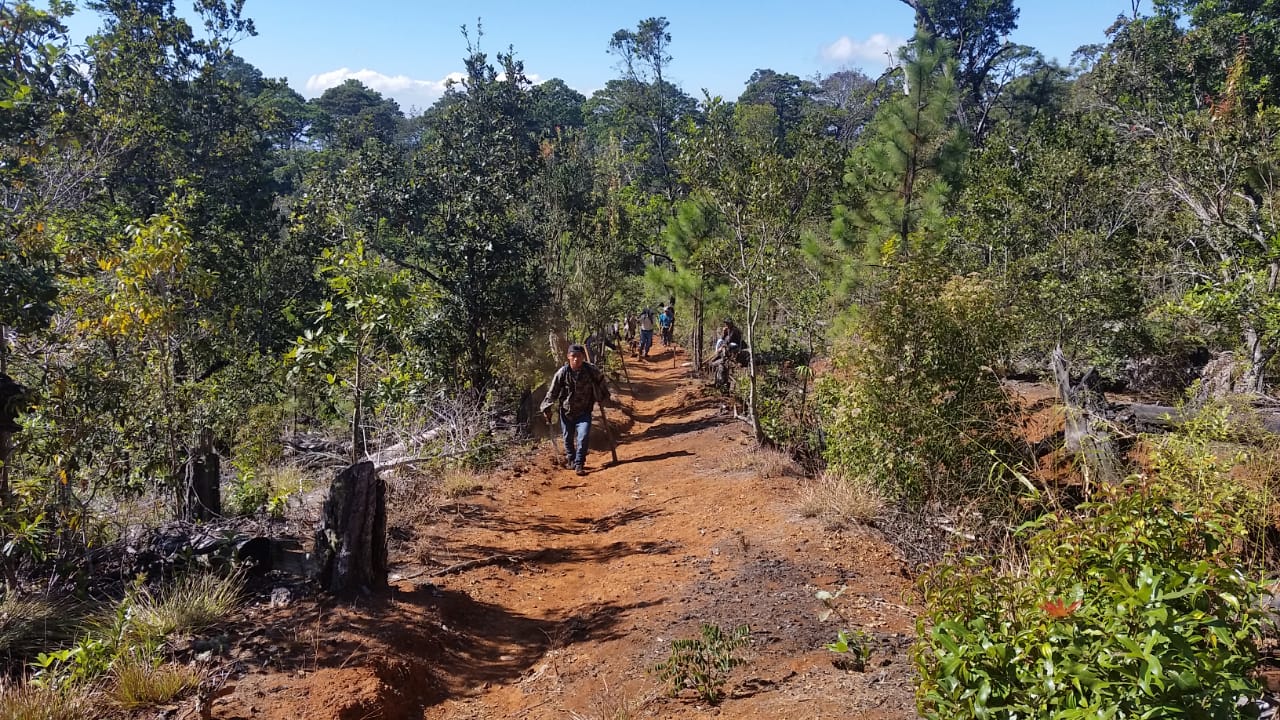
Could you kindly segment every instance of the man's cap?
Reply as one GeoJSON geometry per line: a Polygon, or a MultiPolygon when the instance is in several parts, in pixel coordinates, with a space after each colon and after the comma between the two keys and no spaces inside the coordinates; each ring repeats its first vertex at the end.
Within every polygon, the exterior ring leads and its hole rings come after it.
{"type": "Polygon", "coordinates": [[[585,355],[586,353],[585,347],[581,344],[574,343],[570,345],[567,350],[567,354],[580,354],[585,355]]]}

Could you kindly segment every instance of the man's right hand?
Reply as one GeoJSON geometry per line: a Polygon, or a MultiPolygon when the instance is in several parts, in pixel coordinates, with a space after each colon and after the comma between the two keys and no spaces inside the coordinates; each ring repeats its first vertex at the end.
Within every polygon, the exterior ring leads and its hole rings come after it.
{"type": "Polygon", "coordinates": [[[550,425],[552,421],[552,411],[549,409],[543,412],[544,419],[546,424],[550,425]]]}

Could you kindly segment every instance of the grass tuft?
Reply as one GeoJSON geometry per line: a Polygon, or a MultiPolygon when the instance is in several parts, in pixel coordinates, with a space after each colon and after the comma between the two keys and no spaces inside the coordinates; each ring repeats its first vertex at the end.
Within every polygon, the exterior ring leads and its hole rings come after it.
{"type": "Polygon", "coordinates": [[[185,576],[157,595],[146,588],[139,589],[133,599],[132,624],[135,633],[143,639],[162,639],[174,634],[189,633],[212,627],[222,622],[236,610],[242,599],[243,575],[240,571],[229,574],[199,573],[185,576]]]}
{"type": "Polygon", "coordinates": [[[41,596],[19,597],[7,595],[0,600],[0,655],[18,659],[31,657],[48,647],[70,640],[77,631],[79,618],[69,611],[67,605],[41,596]]]}
{"type": "Polygon", "coordinates": [[[88,720],[102,716],[100,708],[94,707],[92,690],[82,687],[62,689],[24,684],[16,687],[0,687],[0,720],[88,720]]]}
{"type": "Polygon", "coordinates": [[[472,470],[461,468],[450,468],[444,471],[440,484],[441,492],[446,498],[457,499],[482,491],[484,487],[479,474],[472,470]]]}
{"type": "Polygon", "coordinates": [[[865,478],[849,478],[835,472],[827,471],[818,478],[802,487],[799,497],[799,510],[803,516],[820,518],[826,521],[828,528],[834,529],[853,524],[869,524],[881,514],[884,508],[884,498],[875,484],[865,478]]]}
{"type": "Polygon", "coordinates": [[[757,448],[744,452],[730,453],[722,460],[721,469],[732,472],[739,471],[748,471],[753,473],[760,479],[769,479],[803,474],[801,470],[789,454],[778,450],[763,448],[757,448]]]}
{"type": "Polygon", "coordinates": [[[127,710],[153,707],[182,697],[198,687],[202,679],[201,675],[195,668],[174,663],[157,664],[149,655],[131,655],[117,661],[113,671],[112,699],[120,707],[127,710]]]}

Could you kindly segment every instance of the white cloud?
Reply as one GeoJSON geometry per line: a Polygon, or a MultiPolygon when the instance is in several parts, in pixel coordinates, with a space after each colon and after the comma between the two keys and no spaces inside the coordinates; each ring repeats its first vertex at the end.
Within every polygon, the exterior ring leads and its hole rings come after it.
{"type": "Polygon", "coordinates": [[[863,64],[886,67],[895,59],[897,50],[906,43],[906,39],[891,37],[882,33],[875,33],[865,40],[857,40],[844,36],[822,48],[821,57],[824,62],[831,64],[863,64]]]}
{"type": "Polygon", "coordinates": [[[339,85],[348,79],[355,79],[370,88],[397,101],[403,111],[407,111],[412,107],[424,110],[435,102],[445,91],[449,82],[461,80],[464,76],[461,72],[450,73],[440,80],[421,80],[402,75],[391,76],[369,69],[363,69],[356,71],[345,67],[314,75],[306,81],[305,87],[309,94],[318,95],[328,89],[339,85]]]}

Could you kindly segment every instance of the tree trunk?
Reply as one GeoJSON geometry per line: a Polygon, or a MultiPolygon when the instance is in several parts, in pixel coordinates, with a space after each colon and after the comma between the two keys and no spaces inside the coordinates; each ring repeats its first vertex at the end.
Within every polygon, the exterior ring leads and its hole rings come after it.
{"type": "Polygon", "coordinates": [[[202,432],[200,442],[197,446],[190,448],[188,459],[183,466],[183,492],[179,518],[188,521],[208,521],[222,514],[220,494],[220,459],[212,446],[212,433],[207,429],[202,432]]]}
{"type": "MultiPolygon", "coordinates": [[[[9,468],[10,455],[13,449],[12,435],[22,429],[16,418],[27,406],[30,395],[28,388],[13,380],[5,373],[0,370],[0,507],[8,507],[10,503],[9,468]]],[[[3,335],[4,327],[0,325],[0,357],[3,357],[5,341],[3,335]]]]}
{"type": "Polygon", "coordinates": [[[1087,484],[1091,479],[1114,484],[1120,479],[1115,449],[1102,419],[1105,401],[1101,393],[1092,387],[1092,379],[1098,377],[1091,369],[1075,386],[1071,383],[1064,356],[1059,345],[1054,351],[1052,362],[1061,400],[1066,412],[1066,426],[1064,432],[1064,444],[1067,452],[1081,461],[1087,484]]]}
{"type": "Polygon", "coordinates": [[[366,450],[363,429],[363,394],[362,390],[363,376],[363,356],[357,351],[353,399],[353,405],[351,425],[351,453],[350,460],[353,465],[358,462],[365,456],[366,450]]]}
{"type": "Polygon", "coordinates": [[[386,537],[386,523],[385,484],[370,461],[350,465],[335,477],[325,504],[321,524],[316,533],[314,554],[317,579],[322,587],[335,594],[345,595],[386,586],[388,570],[388,557],[386,537]]]}
{"type": "Polygon", "coordinates": [[[700,291],[697,296],[693,298],[693,333],[692,342],[694,353],[692,360],[695,370],[702,367],[704,356],[704,317],[705,313],[703,300],[700,291]]]}
{"type": "Polygon", "coordinates": [[[1272,353],[1267,349],[1260,333],[1251,327],[1244,331],[1245,350],[1247,354],[1245,369],[1237,385],[1237,392],[1263,394],[1265,389],[1265,368],[1272,353]]]}

